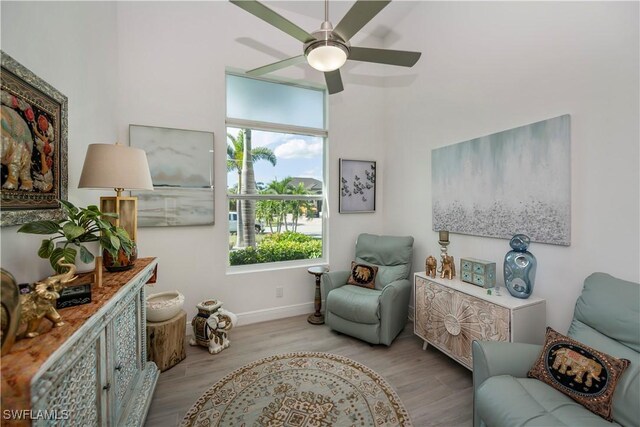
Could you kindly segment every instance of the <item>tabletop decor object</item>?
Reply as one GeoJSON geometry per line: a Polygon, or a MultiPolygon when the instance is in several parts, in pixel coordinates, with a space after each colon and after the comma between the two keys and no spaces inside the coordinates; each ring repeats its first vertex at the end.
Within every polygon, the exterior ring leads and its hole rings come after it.
{"type": "Polygon", "coordinates": [[[339,213],[366,213],[375,212],[376,206],[376,161],[370,161],[339,159],[339,166],[340,184],[339,207],[339,213]]]}
{"type": "Polygon", "coordinates": [[[537,265],[537,261],[535,256],[527,251],[530,241],[529,237],[523,234],[515,234],[510,241],[511,250],[507,253],[504,260],[504,275],[505,285],[512,296],[525,299],[532,294],[534,285],[537,265]]]}
{"type": "Polygon", "coordinates": [[[1,355],[7,354],[15,341],[19,325],[20,305],[20,291],[15,279],[11,273],[4,269],[0,269],[1,287],[0,295],[1,299],[0,309],[1,311],[1,355]]]}
{"type": "Polygon", "coordinates": [[[20,295],[20,329],[18,337],[33,338],[41,334],[38,330],[41,321],[45,318],[53,323],[53,327],[60,327],[65,324],[60,315],[56,309],[56,302],[64,286],[76,279],[76,268],[74,264],[66,264],[63,259],[59,259],[59,265],[67,270],[65,273],[51,276],[41,281],[35,282],[31,292],[20,295]]]}
{"type": "Polygon", "coordinates": [[[64,216],[59,200],[67,200],[67,126],[68,102],[67,97],[2,51],[1,54],[0,95],[2,106],[2,153],[1,158],[3,169],[1,185],[0,222],[2,226],[22,224],[29,221],[42,220],[57,220],[64,216]]]}
{"type": "MultiPolygon", "coordinates": [[[[61,259],[70,264],[74,264],[79,253],[81,262],[88,263],[94,261],[94,256],[85,245],[90,242],[99,242],[104,254],[108,254],[117,261],[123,255],[128,259],[135,251],[135,244],[124,229],[115,225],[102,218],[113,217],[114,214],[102,212],[95,205],[91,205],[86,208],[78,207],[67,201],[62,200],[59,202],[63,205],[64,218],[60,221],[42,220],[26,223],[19,228],[17,232],[54,236],[42,240],[38,253],[39,258],[48,259],[52,268],[60,274],[63,270],[59,263],[61,259]],[[61,246],[56,247],[56,240],[61,246]]],[[[112,265],[121,265],[116,262],[112,265]]]]}
{"type": "Polygon", "coordinates": [[[147,295],[146,300],[146,313],[148,322],[162,322],[170,319],[174,317],[182,310],[184,303],[184,296],[179,291],[176,290],[170,291],[147,295]]]}
{"type": "Polygon", "coordinates": [[[441,247],[441,262],[440,266],[437,271],[440,275],[441,278],[447,278],[451,279],[456,276],[455,266],[455,262],[453,257],[448,255],[447,250],[450,243],[449,238],[449,231],[445,230],[439,230],[439,243],[441,247]]]}
{"type": "Polygon", "coordinates": [[[435,278],[437,269],[437,261],[432,255],[428,256],[425,263],[425,267],[426,275],[435,278]]]}
{"type": "Polygon", "coordinates": [[[462,281],[486,288],[491,288],[495,286],[496,282],[496,263],[494,262],[486,261],[473,258],[461,258],[460,263],[460,277],[462,281]]]}
{"type": "Polygon", "coordinates": [[[362,425],[367,426],[412,426],[409,415],[397,394],[384,378],[369,368],[351,359],[330,353],[310,352],[300,352],[275,355],[261,359],[237,369],[217,382],[202,395],[189,410],[182,421],[181,426],[223,426],[240,425],[336,426],[362,425]]]}
{"type": "Polygon", "coordinates": [[[100,197],[100,209],[104,212],[112,212],[118,215],[109,220],[116,226],[124,228],[133,242],[137,241],[137,198],[122,196],[123,190],[153,190],[152,182],[146,155],[143,150],[122,145],[116,142],[116,144],[90,144],[87,151],[79,183],[78,188],[113,189],[116,193],[116,197],[100,197]]]}

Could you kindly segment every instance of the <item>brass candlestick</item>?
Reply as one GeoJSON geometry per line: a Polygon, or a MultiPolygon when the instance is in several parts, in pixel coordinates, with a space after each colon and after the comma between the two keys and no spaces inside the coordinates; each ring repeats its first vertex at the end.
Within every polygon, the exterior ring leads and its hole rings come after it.
{"type": "Polygon", "coordinates": [[[446,256],[448,256],[447,249],[447,248],[450,243],[448,240],[444,241],[439,239],[439,243],[441,247],[440,249],[441,251],[441,263],[437,271],[438,273],[442,273],[442,268],[444,264],[446,256]]]}

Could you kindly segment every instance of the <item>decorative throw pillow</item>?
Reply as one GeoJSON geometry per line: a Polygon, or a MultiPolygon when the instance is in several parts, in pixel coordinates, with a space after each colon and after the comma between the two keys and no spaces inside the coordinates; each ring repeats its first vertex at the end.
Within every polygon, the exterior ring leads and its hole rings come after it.
{"type": "Polygon", "coordinates": [[[545,342],[541,354],[528,373],[529,377],[538,379],[544,382],[565,394],[591,411],[607,420],[612,422],[612,403],[614,391],[620,377],[629,364],[630,360],[617,358],[608,355],[561,334],[547,326],[545,342]]]}
{"type": "Polygon", "coordinates": [[[378,267],[369,265],[356,263],[355,261],[352,261],[351,266],[351,274],[347,282],[349,284],[363,287],[371,289],[375,289],[375,279],[378,271],[378,267]]]}

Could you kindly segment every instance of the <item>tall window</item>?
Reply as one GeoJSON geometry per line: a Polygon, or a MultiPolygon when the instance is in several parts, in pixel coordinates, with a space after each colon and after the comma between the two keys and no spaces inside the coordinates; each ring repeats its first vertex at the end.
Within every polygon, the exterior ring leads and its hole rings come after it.
{"type": "Polygon", "coordinates": [[[324,226],[323,222],[324,186],[324,150],[327,133],[325,122],[325,90],[259,79],[228,73],[226,77],[227,117],[227,195],[229,203],[229,262],[232,266],[241,265],[323,258],[324,226]]]}

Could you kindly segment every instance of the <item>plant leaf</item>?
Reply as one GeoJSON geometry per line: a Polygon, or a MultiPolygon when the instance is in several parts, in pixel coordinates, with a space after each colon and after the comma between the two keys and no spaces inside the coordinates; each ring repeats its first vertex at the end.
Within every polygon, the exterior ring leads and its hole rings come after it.
{"type": "Polygon", "coordinates": [[[71,264],[75,263],[75,259],[78,252],[74,249],[69,247],[63,248],[58,247],[54,249],[49,259],[52,267],[57,273],[62,273],[66,268],[58,265],[58,261],[64,257],[65,262],[71,264]]]}
{"type": "Polygon", "coordinates": [[[50,257],[55,247],[54,242],[50,239],[43,239],[40,247],[38,251],[38,256],[41,258],[45,259],[50,257]]]}
{"type": "Polygon", "coordinates": [[[63,200],[59,200],[62,205],[63,208],[66,212],[68,217],[75,219],[77,218],[78,210],[78,208],[70,202],[68,201],[63,200]]]}
{"type": "Polygon", "coordinates": [[[79,245],[80,249],[80,257],[81,261],[85,263],[89,263],[93,261],[94,259],[94,255],[83,245],[79,245]]]}
{"type": "Polygon", "coordinates": [[[104,217],[118,218],[120,216],[116,213],[108,212],[103,212],[101,215],[104,217]]]}
{"type": "Polygon", "coordinates": [[[120,249],[121,243],[120,245],[120,241],[115,235],[114,237],[113,235],[109,237],[111,245],[116,251],[120,249]]]}
{"type": "Polygon", "coordinates": [[[73,241],[86,232],[85,228],[69,222],[63,226],[63,232],[65,236],[68,241],[73,241]]]}
{"type": "Polygon", "coordinates": [[[121,227],[117,227],[115,231],[116,231],[117,236],[121,237],[119,238],[130,240],[130,237],[128,233],[125,229],[121,227]]]}
{"type": "Polygon", "coordinates": [[[42,221],[36,221],[22,225],[18,230],[18,232],[34,234],[53,234],[59,232],[61,228],[57,222],[49,220],[44,220],[42,221]]]}

